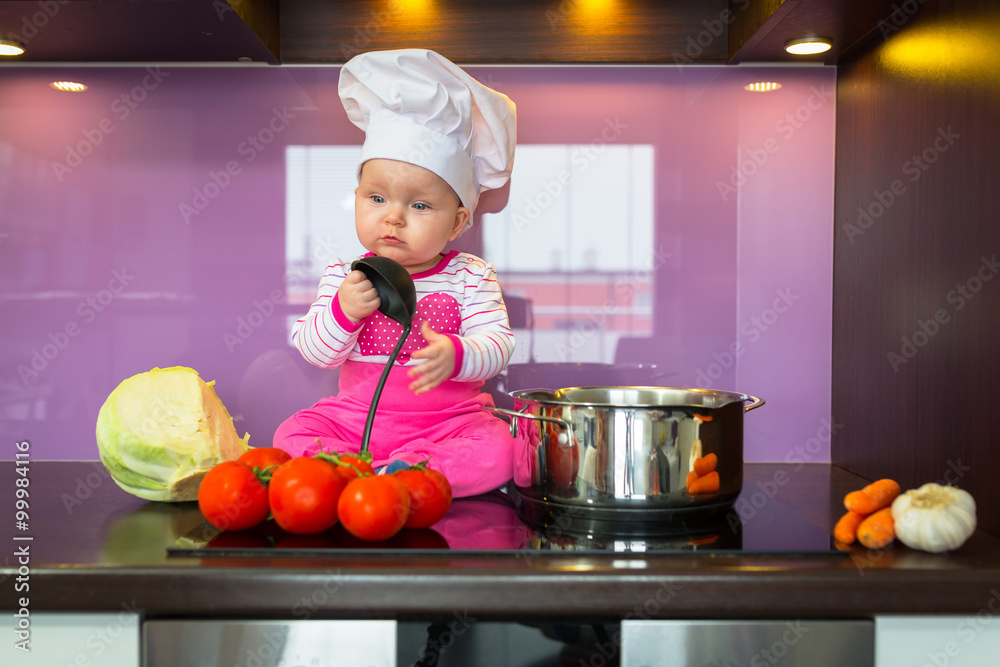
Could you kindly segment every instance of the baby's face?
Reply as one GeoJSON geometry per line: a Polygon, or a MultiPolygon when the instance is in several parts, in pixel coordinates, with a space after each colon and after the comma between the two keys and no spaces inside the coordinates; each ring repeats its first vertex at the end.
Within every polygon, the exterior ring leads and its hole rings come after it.
{"type": "Polygon", "coordinates": [[[364,247],[377,255],[390,258],[400,263],[412,274],[432,268],[439,259],[439,255],[447,243],[457,237],[469,219],[470,211],[462,206],[453,189],[441,178],[429,170],[404,162],[385,159],[372,159],[364,164],[356,193],[355,208],[356,226],[358,237],[364,247]]]}

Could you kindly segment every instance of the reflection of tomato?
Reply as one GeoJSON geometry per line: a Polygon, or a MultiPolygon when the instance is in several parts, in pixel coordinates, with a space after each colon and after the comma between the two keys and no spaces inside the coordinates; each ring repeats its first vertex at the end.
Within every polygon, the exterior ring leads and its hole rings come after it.
{"type": "Polygon", "coordinates": [[[549,525],[544,529],[542,537],[543,543],[550,545],[550,548],[555,547],[570,550],[575,549],[579,544],[579,539],[572,535],[564,532],[556,525],[549,525]]]}
{"type": "Polygon", "coordinates": [[[299,534],[319,533],[328,529],[338,521],[337,504],[346,483],[334,465],[326,461],[309,457],[292,458],[273,472],[269,487],[269,495],[272,513],[279,526],[289,532],[299,534]]]}
{"type": "Polygon", "coordinates": [[[263,471],[268,468],[274,466],[279,466],[291,459],[291,455],[283,450],[271,447],[259,447],[250,449],[242,454],[237,460],[253,468],[255,467],[263,471]]]}
{"type": "Polygon", "coordinates": [[[407,529],[401,531],[389,540],[382,544],[387,547],[405,549],[440,550],[448,550],[449,546],[448,542],[441,534],[429,528],[415,530],[407,529]]]}
{"type": "Polygon", "coordinates": [[[218,464],[208,471],[200,483],[198,494],[198,502],[199,508],[211,525],[221,530],[242,530],[256,525],[266,519],[269,511],[267,488],[261,483],[252,469],[245,464],[238,461],[227,461],[218,464]]]}
{"type": "Polygon", "coordinates": [[[275,546],[279,549],[304,549],[308,550],[331,549],[339,546],[336,539],[328,530],[322,533],[303,535],[305,534],[292,534],[286,535],[278,540],[275,546]]]}
{"type": "Polygon", "coordinates": [[[549,482],[554,484],[557,488],[568,489],[576,482],[579,465],[579,446],[573,435],[561,427],[547,422],[545,431],[547,440],[546,451],[547,458],[546,462],[549,482]],[[559,442],[559,434],[563,434],[568,441],[564,443],[559,442]]]}
{"type": "Polygon", "coordinates": [[[271,544],[275,543],[277,539],[287,534],[277,523],[272,517],[257,526],[253,528],[253,532],[262,536],[271,544]]]}
{"type": "Polygon", "coordinates": [[[337,507],[341,524],[352,534],[362,539],[376,541],[388,539],[401,530],[408,518],[410,510],[410,495],[403,483],[391,475],[363,476],[350,481],[340,497],[337,507]]]}
{"type": "Polygon", "coordinates": [[[345,529],[342,523],[339,523],[326,533],[332,536],[336,543],[336,548],[340,549],[349,550],[359,549],[366,550],[383,549],[387,542],[378,542],[365,540],[353,535],[345,529]]]}
{"type": "Polygon", "coordinates": [[[239,550],[240,549],[260,549],[267,548],[271,545],[265,537],[254,530],[242,530],[240,531],[227,531],[220,533],[211,539],[207,545],[208,548],[213,549],[239,550]]]}
{"type": "Polygon", "coordinates": [[[404,527],[412,529],[426,528],[438,522],[447,513],[452,501],[452,490],[448,481],[441,472],[427,468],[414,467],[398,471],[392,475],[405,485],[411,500],[410,513],[404,527]]]}

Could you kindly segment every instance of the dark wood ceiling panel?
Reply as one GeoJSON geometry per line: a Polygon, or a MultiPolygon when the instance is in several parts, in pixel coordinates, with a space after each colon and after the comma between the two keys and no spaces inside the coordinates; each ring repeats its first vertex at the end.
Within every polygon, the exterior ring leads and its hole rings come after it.
{"type": "Polygon", "coordinates": [[[755,62],[813,62],[827,64],[835,64],[875,39],[883,39],[898,29],[897,25],[905,24],[920,7],[922,2],[895,0],[783,0],[730,0],[729,4],[733,17],[729,32],[729,59],[732,64],[755,62]],[[797,56],[786,53],[783,46],[792,39],[814,36],[830,38],[834,46],[827,53],[811,56],[797,56]]]}
{"type": "Polygon", "coordinates": [[[248,0],[234,3],[240,10],[221,0],[179,0],[95,1],[75,0],[71,2],[0,2],[0,37],[17,39],[27,47],[24,54],[2,62],[235,62],[241,59],[278,64],[277,0],[248,0]],[[252,21],[252,29],[242,16],[252,21]]]}
{"type": "Polygon", "coordinates": [[[866,40],[896,30],[892,20],[908,21],[907,8],[921,5],[890,0],[472,0],[341,0],[335,3],[306,0],[76,0],[70,2],[0,1],[0,36],[17,38],[29,48],[26,54],[3,62],[231,62],[246,60],[276,64],[342,63],[361,51],[410,47],[431,48],[461,63],[507,63],[736,64],[750,62],[800,62],[835,63],[866,40]],[[834,47],[828,54],[804,58],[790,56],[782,50],[786,40],[805,35],[824,35],[834,39],[834,47]]]}
{"type": "Polygon", "coordinates": [[[433,49],[454,60],[465,63],[719,63],[727,62],[727,0],[489,0],[346,0],[334,3],[288,0],[281,2],[281,58],[283,63],[341,63],[360,52],[381,49],[417,47],[433,49]]]}

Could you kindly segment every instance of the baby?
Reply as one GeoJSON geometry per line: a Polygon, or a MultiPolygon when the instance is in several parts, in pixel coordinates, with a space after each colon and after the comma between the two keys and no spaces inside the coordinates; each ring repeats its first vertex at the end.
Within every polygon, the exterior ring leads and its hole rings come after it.
{"type": "MultiPolygon", "coordinates": [[[[458,67],[432,51],[412,49],[361,54],[343,66],[338,89],[350,119],[366,132],[354,201],[357,236],[369,253],[398,261],[412,275],[418,300],[413,329],[396,360],[380,399],[369,446],[375,468],[395,468],[427,460],[450,480],[455,497],[479,494],[500,487],[512,478],[514,461],[525,445],[510,436],[508,424],[481,408],[494,405],[491,397],[480,390],[485,381],[501,372],[511,357],[515,343],[493,267],[471,254],[453,251],[443,254],[445,246],[469,228],[481,191],[503,186],[509,178],[515,147],[515,106],[507,97],[478,83],[458,67]]],[[[273,445],[297,456],[323,451],[358,452],[374,389],[403,327],[377,311],[380,301],[372,283],[348,261],[335,260],[327,267],[311,310],[293,326],[292,340],[307,362],[323,368],[340,368],[339,393],[293,415],[276,429],[273,445]]]]}

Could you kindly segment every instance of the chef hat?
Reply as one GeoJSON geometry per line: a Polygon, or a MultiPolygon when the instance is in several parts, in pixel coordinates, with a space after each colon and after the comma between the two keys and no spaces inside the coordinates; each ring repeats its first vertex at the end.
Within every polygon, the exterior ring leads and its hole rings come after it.
{"type": "Polygon", "coordinates": [[[420,49],[369,52],[356,56],[344,65],[339,78],[339,93],[350,121],[367,133],[360,162],[380,158],[403,161],[428,169],[442,178],[454,189],[464,206],[474,211],[482,190],[501,188],[508,180],[513,164],[516,140],[514,103],[506,96],[481,84],[448,60],[433,51],[420,49]]]}

